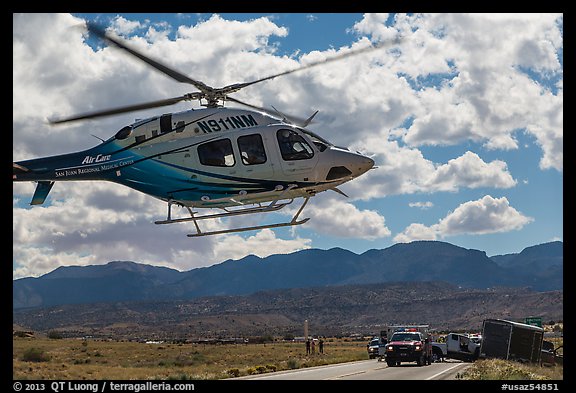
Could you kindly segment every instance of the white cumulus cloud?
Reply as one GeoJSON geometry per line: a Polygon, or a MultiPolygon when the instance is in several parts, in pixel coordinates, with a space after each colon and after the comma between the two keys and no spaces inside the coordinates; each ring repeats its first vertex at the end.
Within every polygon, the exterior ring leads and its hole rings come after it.
{"type": "Polygon", "coordinates": [[[458,157],[443,164],[433,162],[425,158],[420,150],[413,148],[403,147],[396,141],[384,141],[374,137],[369,137],[366,142],[374,148],[374,159],[377,167],[353,182],[342,187],[353,198],[366,200],[387,195],[410,194],[420,192],[455,192],[463,188],[473,189],[482,187],[499,188],[504,189],[514,187],[517,183],[509,171],[506,163],[498,159],[487,163],[477,154],[469,151],[458,157]]]}
{"type": "MultiPolygon", "coordinates": [[[[374,200],[391,195],[446,192],[483,188],[506,190],[517,186],[515,175],[504,160],[485,158],[483,151],[497,152],[518,149],[518,132],[529,134],[540,153],[540,170],[563,171],[563,67],[560,55],[563,49],[562,14],[443,14],[395,14],[391,27],[389,14],[367,14],[351,28],[358,36],[348,47],[303,53],[301,57],[278,54],[278,40],[289,35],[289,29],[275,19],[263,17],[240,22],[215,15],[194,24],[180,17],[178,27],[120,16],[111,21],[113,30],[126,35],[130,45],[193,78],[215,86],[259,79],[315,61],[400,35],[405,39],[398,45],[264,82],[235,93],[237,99],[306,117],[317,109],[321,110],[309,128],[337,144],[373,155],[378,168],[341,187],[353,200],[374,200]],[[476,147],[453,157],[431,158],[425,148],[471,142],[476,147]],[[553,80],[553,88],[540,80],[553,80]]],[[[282,240],[269,230],[254,234],[189,239],[185,235],[194,231],[193,224],[154,226],[154,220],[165,218],[167,206],[158,200],[113,183],[56,183],[45,206],[25,207],[34,192],[34,184],[13,184],[14,276],[37,275],[64,264],[90,264],[122,259],[189,270],[258,251],[262,255],[312,247],[311,240],[294,236],[282,240]]],[[[114,48],[103,45],[92,49],[79,27],[85,21],[70,14],[13,14],[13,160],[20,160],[83,150],[99,143],[91,134],[105,139],[136,119],[160,113],[155,109],[57,127],[47,126],[46,119],[177,96],[196,90],[192,86],[176,82],[114,48]]],[[[432,226],[413,223],[394,239],[442,237],[460,233],[480,234],[521,229],[532,220],[509,205],[507,198],[486,197],[463,204],[432,226]]],[[[326,236],[374,239],[390,237],[389,217],[369,206],[363,209],[342,201],[313,198],[304,213],[313,219],[305,225],[326,236]]],[[[190,108],[188,101],[162,110],[174,112],[190,108]]],[[[216,220],[205,229],[222,229],[227,224],[216,220]]]]}
{"type": "Polygon", "coordinates": [[[332,199],[323,199],[307,210],[307,216],[311,217],[309,225],[315,229],[317,233],[340,237],[353,238],[373,240],[379,238],[388,237],[391,233],[385,223],[385,218],[376,211],[372,210],[361,210],[349,203],[340,200],[332,199]]]}
{"type": "Polygon", "coordinates": [[[486,234],[519,230],[533,221],[533,218],[524,215],[511,206],[506,197],[497,198],[487,195],[478,200],[463,203],[434,225],[426,226],[420,223],[410,224],[403,232],[396,235],[393,239],[398,242],[409,242],[415,240],[432,240],[456,235],[469,234],[481,235],[486,234]]]}
{"type": "Polygon", "coordinates": [[[434,205],[432,202],[428,201],[424,202],[412,202],[408,204],[410,207],[414,207],[422,209],[428,209],[434,206],[434,205]]]}

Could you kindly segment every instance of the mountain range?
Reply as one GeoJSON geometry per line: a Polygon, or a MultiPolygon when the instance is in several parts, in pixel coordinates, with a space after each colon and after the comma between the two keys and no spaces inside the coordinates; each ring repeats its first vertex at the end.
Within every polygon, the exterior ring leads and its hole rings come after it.
{"type": "Polygon", "coordinates": [[[500,287],[528,288],[539,292],[563,290],[563,243],[558,241],[528,247],[519,253],[488,257],[484,251],[467,249],[439,241],[416,241],[409,243],[400,243],[381,250],[374,249],[358,254],[339,248],[326,250],[312,249],[261,258],[251,255],[239,260],[230,260],[208,267],[198,268],[183,272],[169,268],[146,265],[128,261],[115,261],[102,265],[60,267],[40,277],[13,280],[13,309],[74,304],[126,302],[133,301],[180,301],[209,296],[247,295],[260,291],[295,288],[308,288],[400,282],[444,282],[458,287],[481,289],[500,287]]]}
{"type": "Polygon", "coordinates": [[[173,341],[247,337],[303,335],[304,321],[308,321],[311,334],[331,336],[376,335],[385,325],[404,324],[426,324],[438,331],[481,331],[483,319],[500,318],[519,322],[530,316],[539,316],[545,324],[551,321],[563,321],[563,291],[536,292],[526,288],[504,288],[476,289],[464,288],[444,282],[388,282],[382,283],[268,290],[245,295],[201,297],[189,300],[150,301],[132,301],[109,303],[74,304],[37,308],[21,308],[13,311],[13,330],[47,334],[54,331],[63,337],[90,337],[94,338],[139,341],[173,341]]]}

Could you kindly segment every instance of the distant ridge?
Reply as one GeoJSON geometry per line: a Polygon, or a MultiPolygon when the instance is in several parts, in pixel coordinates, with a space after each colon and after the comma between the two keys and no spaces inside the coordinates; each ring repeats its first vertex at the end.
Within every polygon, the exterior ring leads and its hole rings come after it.
{"type": "Polygon", "coordinates": [[[273,255],[262,259],[252,255],[236,261],[230,260],[209,267],[199,268],[184,272],[127,261],[116,261],[103,265],[60,267],[38,278],[26,278],[13,280],[13,309],[71,304],[80,304],[106,302],[187,300],[204,296],[245,295],[266,290],[321,287],[392,282],[424,282],[439,281],[466,288],[517,287],[528,287],[536,291],[563,290],[563,242],[554,242],[528,247],[519,253],[488,257],[484,251],[463,248],[445,242],[433,241],[416,241],[409,243],[400,243],[381,250],[370,250],[360,255],[340,248],[326,250],[310,249],[284,255],[273,255]]]}
{"type": "Polygon", "coordinates": [[[540,316],[544,322],[563,320],[563,291],[536,292],[523,288],[467,289],[443,282],[388,282],[388,283],[283,289],[260,291],[247,295],[202,297],[190,300],[142,301],[69,305],[13,310],[13,323],[22,330],[46,333],[56,329],[64,337],[85,337],[123,339],[140,341],[152,338],[156,340],[178,340],[232,337],[302,335],[303,321],[308,319],[311,334],[332,336],[356,334],[378,334],[386,324],[422,323],[438,331],[452,331],[457,330],[480,331],[485,318],[498,318],[519,321],[528,316],[540,316]]]}

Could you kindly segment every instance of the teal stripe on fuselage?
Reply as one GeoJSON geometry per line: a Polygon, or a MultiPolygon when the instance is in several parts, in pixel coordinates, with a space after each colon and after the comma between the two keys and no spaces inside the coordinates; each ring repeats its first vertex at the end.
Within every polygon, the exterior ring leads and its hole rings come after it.
{"type": "MultiPolygon", "coordinates": [[[[249,183],[244,185],[240,184],[234,187],[248,187],[253,184],[264,186],[271,186],[273,190],[276,185],[296,184],[300,187],[307,187],[319,184],[323,184],[325,183],[309,182],[303,182],[284,180],[273,180],[259,179],[238,177],[197,170],[166,162],[158,162],[158,163],[173,167],[182,170],[197,174],[208,177],[232,181],[249,183]]],[[[222,183],[213,183],[217,185],[222,183]]],[[[205,184],[212,184],[210,183],[202,183],[205,184]]]]}

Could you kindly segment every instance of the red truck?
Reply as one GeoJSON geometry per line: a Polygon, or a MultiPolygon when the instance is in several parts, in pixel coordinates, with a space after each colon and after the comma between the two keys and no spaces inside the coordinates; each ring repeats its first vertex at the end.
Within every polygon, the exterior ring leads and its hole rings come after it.
{"type": "Polygon", "coordinates": [[[385,346],[385,350],[384,359],[389,367],[400,365],[403,362],[416,362],[418,366],[429,365],[432,363],[432,346],[429,335],[427,330],[415,328],[399,328],[389,337],[388,342],[385,346]]]}

